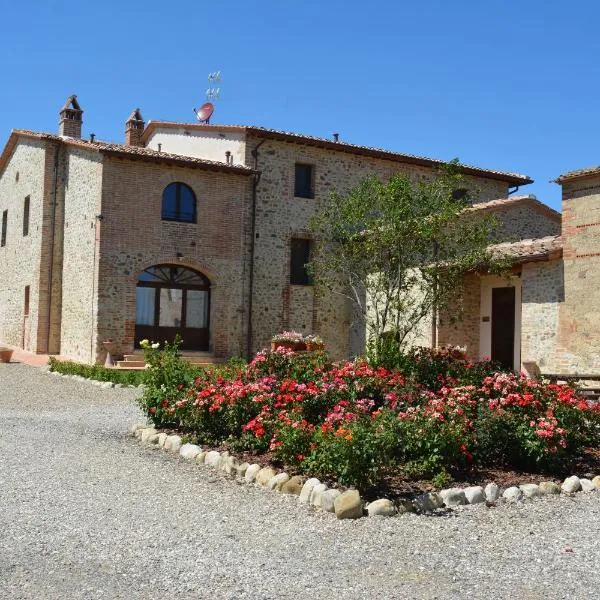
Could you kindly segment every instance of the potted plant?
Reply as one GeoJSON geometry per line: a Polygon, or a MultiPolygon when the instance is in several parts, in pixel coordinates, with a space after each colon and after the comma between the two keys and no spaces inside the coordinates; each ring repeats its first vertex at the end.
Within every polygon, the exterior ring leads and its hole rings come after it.
{"type": "Polygon", "coordinates": [[[273,351],[280,347],[286,348],[295,351],[299,351],[306,350],[306,346],[302,334],[294,331],[285,331],[275,335],[271,340],[271,350],[273,351]]]}
{"type": "Polygon", "coordinates": [[[5,363],[9,363],[11,359],[13,352],[13,350],[9,348],[5,347],[0,347],[0,362],[5,363]]]}

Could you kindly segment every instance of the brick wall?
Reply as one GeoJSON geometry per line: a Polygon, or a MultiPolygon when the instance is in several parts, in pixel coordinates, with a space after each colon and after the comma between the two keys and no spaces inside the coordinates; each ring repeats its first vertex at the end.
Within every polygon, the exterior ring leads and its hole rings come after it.
{"type": "Polygon", "coordinates": [[[145,268],[157,264],[176,264],[200,271],[211,280],[211,348],[217,356],[245,355],[247,295],[247,233],[249,214],[250,178],[242,175],[219,173],[198,168],[187,168],[105,157],[102,175],[102,220],[100,228],[98,295],[98,327],[95,352],[99,360],[103,359],[102,341],[111,338],[117,343],[117,352],[126,353],[132,351],[135,325],[135,292],[139,275],[145,268]],[[165,221],[161,219],[162,192],[168,184],[179,181],[189,185],[195,193],[198,201],[198,224],[165,221]]]}

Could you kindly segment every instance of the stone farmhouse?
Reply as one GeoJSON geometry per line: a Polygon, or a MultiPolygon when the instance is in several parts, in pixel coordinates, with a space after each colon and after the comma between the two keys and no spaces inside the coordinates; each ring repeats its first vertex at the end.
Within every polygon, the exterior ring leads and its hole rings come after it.
{"type": "MultiPolygon", "coordinates": [[[[216,357],[245,356],[263,347],[274,333],[288,328],[321,335],[336,358],[360,353],[364,346],[364,330],[351,327],[351,309],[341,297],[316,294],[304,266],[311,252],[310,217],[333,188],[344,194],[369,173],[386,179],[399,170],[415,181],[434,177],[442,161],[325,139],[257,127],[152,121],[145,123],[138,108],[127,118],[123,144],[82,138],[83,111],[73,95],[60,110],[58,134],[13,130],[0,158],[0,212],[2,216],[0,252],[0,341],[32,352],[56,354],[86,363],[104,362],[106,351],[103,341],[112,340],[118,354],[129,354],[145,339],[162,341],[180,333],[186,350],[212,353],[216,357]]],[[[525,176],[463,165],[462,170],[475,198],[473,209],[497,212],[503,224],[497,244],[514,258],[513,278],[496,280],[484,274],[468,275],[464,320],[457,325],[436,324],[438,342],[466,344],[471,355],[491,355],[516,368],[525,360],[535,361],[545,369],[593,369],[598,363],[593,295],[583,301],[584,290],[595,293],[594,254],[590,238],[600,222],[600,169],[563,175],[558,181],[564,185],[563,229],[560,215],[531,196],[511,195],[521,186],[532,182],[525,176]]]]}

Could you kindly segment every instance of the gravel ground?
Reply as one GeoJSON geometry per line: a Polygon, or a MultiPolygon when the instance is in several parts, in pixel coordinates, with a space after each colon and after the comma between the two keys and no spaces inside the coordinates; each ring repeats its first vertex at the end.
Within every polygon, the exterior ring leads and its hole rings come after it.
{"type": "Polygon", "coordinates": [[[310,511],[294,499],[226,479],[207,468],[185,462],[163,452],[143,447],[125,432],[140,416],[134,402],[136,389],[108,389],[49,375],[42,370],[18,364],[0,365],[0,599],[129,599],[172,598],[200,599],[369,598],[517,598],[521,599],[600,598],[600,494],[596,492],[489,509],[480,505],[436,517],[405,515],[401,517],[338,521],[333,515],[310,511]]]}

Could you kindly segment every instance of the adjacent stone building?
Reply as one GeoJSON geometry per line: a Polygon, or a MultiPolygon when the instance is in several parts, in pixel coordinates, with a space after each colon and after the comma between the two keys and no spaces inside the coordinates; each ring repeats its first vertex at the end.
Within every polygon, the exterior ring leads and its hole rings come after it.
{"type": "MultiPolygon", "coordinates": [[[[360,326],[353,327],[350,308],[340,296],[316,295],[304,266],[311,253],[310,218],[333,189],[345,194],[365,176],[373,173],[385,179],[400,171],[416,181],[434,177],[443,162],[343,142],[254,127],[151,121],[146,125],[138,108],[126,120],[124,144],[82,138],[83,110],[73,95],[61,109],[58,135],[14,129],[0,158],[0,213],[3,217],[0,250],[0,341],[34,352],[56,354],[87,363],[104,361],[106,339],[114,342],[116,353],[130,354],[144,337],[162,342],[180,332],[186,349],[209,352],[218,357],[246,356],[264,346],[274,333],[288,328],[321,335],[336,358],[362,352],[365,334],[360,326]]],[[[575,300],[582,288],[595,283],[593,236],[600,170],[560,177],[565,186],[564,225],[561,238],[561,216],[531,196],[511,196],[512,191],[532,181],[524,175],[463,166],[462,171],[475,199],[473,210],[496,212],[503,224],[497,241],[499,250],[514,255],[513,278],[499,281],[480,274],[468,275],[462,323],[437,323],[437,342],[466,344],[471,355],[512,354],[513,367],[532,359],[548,370],[597,367],[597,336],[594,324],[592,288],[589,304],[575,300]],[[497,332],[509,330],[514,334],[500,342],[497,332]]]]}

